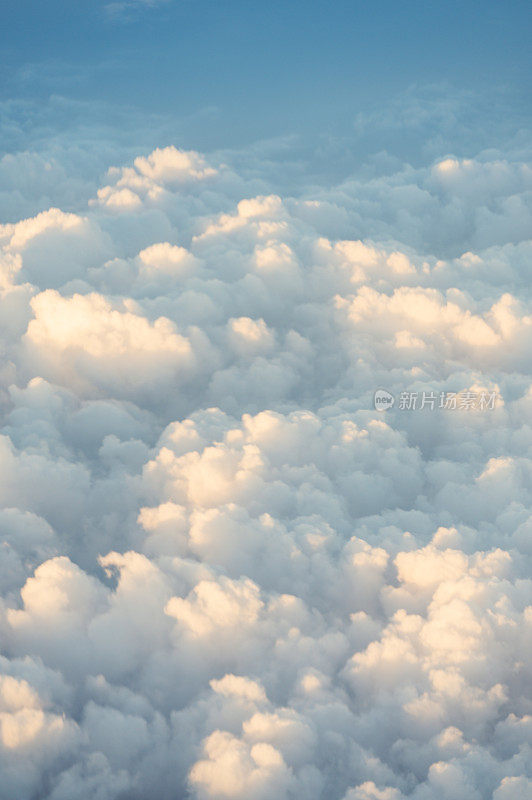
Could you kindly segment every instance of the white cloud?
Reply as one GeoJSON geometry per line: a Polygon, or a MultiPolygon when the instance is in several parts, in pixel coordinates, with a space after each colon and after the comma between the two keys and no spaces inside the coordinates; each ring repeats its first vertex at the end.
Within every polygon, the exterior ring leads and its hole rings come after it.
{"type": "Polygon", "coordinates": [[[190,342],[177,332],[175,324],[165,317],[160,317],[150,324],[146,318],[135,313],[135,305],[127,301],[117,309],[105,298],[95,293],[64,298],[54,291],[48,290],[35,296],[31,302],[35,317],[29,324],[25,339],[29,360],[38,364],[45,378],[66,382],[75,381],[78,391],[99,394],[107,392],[120,397],[135,397],[136,392],[147,389],[152,393],[158,391],[158,386],[180,383],[193,366],[194,358],[190,342]]]}
{"type": "Polygon", "coordinates": [[[398,167],[394,174],[354,179],[292,199],[263,179],[247,181],[197,152],[168,147],[134,159],[132,166],[113,169],[87,208],[50,209],[0,228],[0,404],[3,414],[0,443],[0,799],[35,800],[164,798],[291,800],[510,800],[526,796],[530,786],[530,571],[531,321],[528,279],[529,167],[501,157],[461,159],[444,153],[424,168],[398,167]],[[399,407],[400,392],[465,392],[495,392],[494,409],[406,410],[399,407]],[[396,394],[396,403],[385,414],[372,408],[377,387],[396,394]]]}

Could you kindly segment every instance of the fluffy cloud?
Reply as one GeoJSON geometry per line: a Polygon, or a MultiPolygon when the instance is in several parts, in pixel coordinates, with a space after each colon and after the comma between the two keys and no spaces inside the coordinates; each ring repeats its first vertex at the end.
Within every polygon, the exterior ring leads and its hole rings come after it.
{"type": "Polygon", "coordinates": [[[168,386],[177,384],[193,369],[194,355],[190,342],[176,331],[175,323],[161,316],[151,324],[144,316],[135,313],[135,305],[126,301],[122,309],[114,308],[105,297],[95,293],[64,298],[52,289],[34,296],[31,302],[35,317],[29,324],[24,338],[29,361],[32,365],[38,363],[44,377],[63,383],[75,384],[79,392],[106,394],[123,397],[130,397],[147,388],[154,394],[161,390],[161,384],[168,386]]]}
{"type": "Polygon", "coordinates": [[[217,169],[209,166],[201,155],[194,151],[184,151],[171,146],[162,149],[158,148],[146,157],[135,158],[133,167],[111,168],[108,175],[115,182],[98,189],[97,200],[92,201],[117,212],[137,209],[142,205],[142,201],[155,202],[165,197],[167,186],[185,186],[211,178],[218,174],[217,169]]]}
{"type": "Polygon", "coordinates": [[[213,158],[167,146],[112,170],[87,207],[50,208],[0,227],[0,501],[0,800],[182,798],[201,800],[516,800],[530,793],[531,578],[530,507],[532,501],[530,355],[530,167],[504,158],[439,158],[430,164],[286,196],[265,180],[246,180],[213,158]],[[378,387],[396,395],[385,414],[372,405],[378,387]],[[433,395],[434,405],[407,409],[400,397],[433,395]],[[489,408],[459,402],[467,393],[493,395],[489,408]],[[449,394],[456,405],[439,407],[449,394]]]}

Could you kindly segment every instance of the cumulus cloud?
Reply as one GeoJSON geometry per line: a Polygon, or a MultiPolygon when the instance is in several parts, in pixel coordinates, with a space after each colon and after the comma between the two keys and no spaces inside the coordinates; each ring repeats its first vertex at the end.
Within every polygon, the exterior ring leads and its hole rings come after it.
{"type": "Polygon", "coordinates": [[[87,206],[50,209],[0,226],[0,503],[0,800],[173,799],[228,800],[522,800],[530,791],[532,643],[530,512],[532,500],[530,354],[530,166],[503,158],[459,158],[443,153],[429,164],[288,195],[195,152],[166,146],[111,170],[87,206]],[[380,388],[396,398],[386,412],[374,408],[374,391],[380,388]]]}
{"type": "Polygon", "coordinates": [[[89,394],[96,390],[105,395],[112,384],[111,393],[116,396],[126,396],[149,387],[151,392],[160,391],[161,382],[172,385],[179,381],[180,374],[190,372],[193,362],[193,352],[189,340],[178,333],[174,323],[165,317],[159,317],[152,324],[143,316],[135,313],[135,305],[126,301],[122,310],[114,309],[107,299],[95,293],[64,298],[53,290],[47,290],[33,297],[31,303],[35,317],[30,322],[24,339],[30,362],[39,364],[44,377],[64,383],[75,380],[77,374],[80,387],[86,386],[89,394]]]}
{"type": "Polygon", "coordinates": [[[184,151],[170,146],[165,148],[158,148],[146,157],[137,157],[132,167],[111,168],[107,174],[114,182],[99,189],[96,200],[91,201],[93,205],[98,203],[116,212],[139,209],[143,201],[153,202],[165,197],[168,186],[186,186],[212,178],[218,174],[218,170],[208,165],[202,155],[194,151],[184,151]]]}

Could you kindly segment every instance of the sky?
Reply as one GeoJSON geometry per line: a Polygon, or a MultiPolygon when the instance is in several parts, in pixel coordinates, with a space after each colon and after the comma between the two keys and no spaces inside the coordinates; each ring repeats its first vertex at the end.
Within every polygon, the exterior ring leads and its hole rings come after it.
{"type": "Polygon", "coordinates": [[[51,94],[90,104],[84,115],[89,119],[91,102],[134,109],[143,114],[164,114],[175,122],[188,120],[187,134],[197,146],[210,149],[246,145],[256,140],[299,133],[334,134],[348,130],[357,114],[373,111],[413,85],[447,83],[451,92],[458,90],[484,94],[505,92],[517,117],[528,114],[531,58],[529,44],[530,8],[527,2],[404,2],[304,2],[300,0],[267,3],[205,0],[167,0],[163,2],[80,2],[23,0],[19,3],[3,2],[2,48],[3,60],[1,97],[43,101],[51,94]]]}
{"type": "Polygon", "coordinates": [[[21,2],[2,5],[0,116],[0,800],[521,800],[532,796],[532,543],[532,139],[530,133],[530,11],[525,3],[277,3],[126,0],[122,2],[21,2]]]}

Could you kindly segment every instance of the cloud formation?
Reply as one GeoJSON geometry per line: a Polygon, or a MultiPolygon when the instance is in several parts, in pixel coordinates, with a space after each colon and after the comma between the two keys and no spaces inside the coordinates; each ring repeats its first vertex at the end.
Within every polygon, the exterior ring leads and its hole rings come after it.
{"type": "Polygon", "coordinates": [[[153,9],[172,1],[170,0],[114,0],[104,5],[104,9],[108,17],[115,21],[127,22],[135,19],[139,13],[145,10],[153,9]]]}
{"type": "Polygon", "coordinates": [[[531,791],[531,591],[532,415],[530,286],[530,166],[516,161],[443,156],[424,168],[407,167],[289,196],[196,152],[166,146],[111,170],[86,207],[51,208],[0,227],[0,502],[0,800],[176,800],[520,800],[531,791]],[[493,394],[493,406],[401,407],[401,395],[493,394]],[[395,405],[383,414],[372,405],[377,387],[395,395],[395,405]]]}

